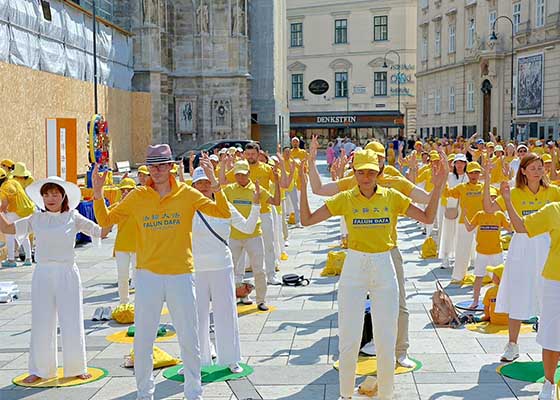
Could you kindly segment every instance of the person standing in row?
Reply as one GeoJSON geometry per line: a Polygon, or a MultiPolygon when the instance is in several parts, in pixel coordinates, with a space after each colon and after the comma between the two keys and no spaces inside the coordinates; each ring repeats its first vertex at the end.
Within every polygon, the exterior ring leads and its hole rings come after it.
{"type": "Polygon", "coordinates": [[[555,375],[560,357],[560,270],[558,266],[560,261],[560,232],[558,222],[560,218],[560,203],[556,201],[549,203],[533,213],[527,214],[522,218],[514,202],[514,196],[507,183],[501,185],[502,198],[517,234],[525,234],[530,238],[546,235],[550,235],[551,242],[542,273],[543,282],[542,293],[542,310],[536,342],[542,346],[542,357],[545,375],[545,381],[538,398],[540,400],[554,400],[556,395],[555,375]]]}
{"type": "MultiPolygon", "coordinates": [[[[210,302],[212,305],[216,334],[217,360],[218,365],[227,365],[232,373],[240,373],[243,369],[239,364],[241,355],[234,279],[232,254],[228,244],[232,227],[247,235],[253,232],[259,219],[261,192],[257,183],[253,194],[252,205],[247,220],[235,207],[230,204],[231,218],[218,218],[206,215],[200,211],[195,214],[193,222],[193,256],[195,269],[196,291],[198,310],[200,348],[201,356],[201,366],[207,366],[212,365],[210,333],[210,302]]],[[[202,167],[194,168],[192,186],[209,199],[213,199],[214,193],[211,187],[211,183],[202,167]]]]}
{"type": "Polygon", "coordinates": [[[80,274],[75,262],[74,244],[76,235],[79,231],[95,238],[100,238],[102,230],[98,225],[79,214],[75,209],[80,202],[81,194],[79,187],[58,177],[52,177],[35,182],[26,189],[31,199],[43,210],[13,222],[0,215],[0,229],[5,233],[19,237],[26,237],[31,233],[35,234],[37,266],[33,273],[31,288],[31,338],[29,358],[29,376],[23,381],[30,384],[41,379],[51,379],[57,376],[58,361],[57,328],[57,317],[59,322],[62,342],[64,377],[77,377],[84,380],[92,378],[87,369],[84,325],[83,320],[83,298],[80,274]]]}
{"type": "Polygon", "coordinates": [[[333,216],[339,215],[345,217],[349,233],[349,250],[343,267],[338,289],[339,321],[339,339],[340,367],[339,374],[341,399],[350,399],[354,393],[355,373],[364,321],[363,314],[363,306],[368,290],[372,301],[372,314],[375,340],[377,347],[379,400],[389,400],[393,398],[393,392],[399,297],[399,289],[390,251],[396,246],[394,232],[398,215],[404,215],[428,224],[433,222],[436,215],[439,200],[448,172],[447,163],[441,161],[433,176],[434,190],[425,212],[411,204],[411,199],[392,189],[385,188],[377,184],[377,176],[379,172],[378,153],[368,149],[354,152],[353,168],[357,186],[350,190],[344,191],[328,199],[322,207],[311,213],[307,197],[306,176],[301,168],[300,173],[302,178],[301,211],[302,225],[307,226],[317,224],[333,216]]]}
{"type": "MultiPolygon", "coordinates": [[[[509,340],[501,357],[501,361],[509,362],[513,361],[519,357],[519,349],[518,340],[522,321],[527,320],[539,314],[541,306],[540,298],[543,282],[541,275],[550,243],[550,236],[546,233],[528,236],[525,232],[515,232],[511,239],[496,304],[496,312],[509,314],[509,340]]],[[[517,214],[525,217],[535,213],[543,207],[552,202],[560,201],[560,187],[549,184],[544,172],[544,164],[540,156],[530,153],[521,159],[516,178],[516,187],[511,190],[511,201],[517,214]]],[[[493,164],[489,164],[485,171],[484,202],[484,210],[489,213],[508,210],[504,197],[498,197],[494,202],[490,196],[490,180],[493,164]]]]}
{"type": "Polygon", "coordinates": [[[202,156],[201,163],[215,192],[215,203],[190,186],[177,182],[170,173],[174,165],[174,161],[169,144],[159,144],[148,148],[146,162],[150,175],[145,186],[138,187],[113,209],[109,211],[103,199],[103,189],[106,173],[99,175],[97,165],[93,172],[94,206],[95,215],[101,226],[110,226],[125,218],[133,218],[136,225],[137,273],[136,279],[135,316],[136,334],[134,338],[135,363],[134,367],[139,399],[153,399],[155,390],[153,371],[153,347],[160,320],[163,303],[167,303],[174,326],[177,332],[182,359],[186,360],[184,374],[185,378],[184,393],[187,400],[202,400],[198,330],[197,306],[193,275],[192,240],[192,221],[197,210],[216,217],[231,218],[229,206],[215,178],[213,169],[207,156],[202,156]]]}

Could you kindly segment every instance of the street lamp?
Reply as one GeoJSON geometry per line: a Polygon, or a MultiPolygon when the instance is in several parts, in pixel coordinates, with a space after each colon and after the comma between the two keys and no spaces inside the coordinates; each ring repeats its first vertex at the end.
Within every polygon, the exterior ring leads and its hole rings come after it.
{"type": "Polygon", "coordinates": [[[514,72],[514,36],[515,32],[514,25],[513,21],[506,15],[502,15],[497,18],[493,23],[492,28],[492,32],[490,36],[490,40],[496,41],[498,38],[495,29],[496,24],[501,18],[505,19],[509,21],[511,25],[511,68],[510,91],[510,113],[511,117],[510,124],[510,139],[513,139],[514,135],[514,109],[513,86],[514,82],[513,78],[514,72]]]}
{"type": "MultiPolygon", "coordinates": [[[[398,108],[399,120],[401,116],[400,97],[401,92],[400,87],[401,82],[400,77],[400,72],[401,62],[400,55],[397,51],[393,50],[390,50],[385,53],[384,57],[384,61],[383,68],[388,68],[387,61],[387,55],[391,53],[395,54],[397,57],[398,65],[397,82],[398,86],[397,88],[398,94],[397,92],[398,102],[398,108]]],[[[400,127],[399,129],[399,136],[400,134],[400,127]]]]}

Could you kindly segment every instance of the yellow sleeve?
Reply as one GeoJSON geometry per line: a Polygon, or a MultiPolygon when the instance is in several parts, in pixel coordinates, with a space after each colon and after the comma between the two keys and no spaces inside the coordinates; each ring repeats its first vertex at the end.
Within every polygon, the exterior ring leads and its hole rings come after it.
{"type": "Polygon", "coordinates": [[[232,168],[231,170],[226,172],[226,178],[229,183],[234,183],[235,181],[235,176],[234,171],[232,168]]]}
{"type": "Polygon", "coordinates": [[[505,202],[502,196],[501,195],[496,198],[496,202],[502,211],[505,211],[507,209],[505,203],[505,202]]]}
{"type": "Polygon", "coordinates": [[[350,176],[345,178],[336,181],[336,183],[340,192],[348,190],[355,186],[357,183],[354,176],[350,176]]]}
{"type": "Polygon", "coordinates": [[[478,211],[473,217],[471,221],[470,220],[470,224],[474,226],[478,226],[480,222],[480,217],[485,213],[482,211],[478,211]]]}
{"type": "Polygon", "coordinates": [[[405,215],[411,203],[411,199],[403,194],[395,190],[389,189],[392,194],[392,202],[393,211],[400,215],[405,215]]]}
{"type": "Polygon", "coordinates": [[[261,208],[270,198],[274,197],[266,190],[261,188],[260,197],[261,208]]]}
{"type": "Polygon", "coordinates": [[[221,190],[214,194],[215,202],[209,199],[196,190],[194,189],[188,188],[193,199],[190,203],[193,205],[194,210],[198,210],[207,215],[220,218],[231,218],[231,213],[227,200],[224,194],[221,190]]]}
{"type": "Polygon", "coordinates": [[[501,226],[506,229],[508,230],[512,230],[512,227],[509,220],[507,218],[504,213],[500,213],[501,218],[502,218],[501,222],[501,226]]]}
{"type": "Polygon", "coordinates": [[[115,205],[109,210],[105,203],[105,199],[94,200],[93,206],[96,219],[98,223],[101,227],[110,227],[113,225],[117,224],[128,217],[132,213],[133,209],[132,203],[137,196],[137,192],[133,191],[123,200],[115,205]]]}
{"type": "Polygon", "coordinates": [[[0,194],[3,198],[7,199],[8,197],[12,197],[16,195],[17,193],[17,188],[15,184],[14,186],[12,181],[8,181],[4,183],[0,189],[0,194]]]}
{"type": "Polygon", "coordinates": [[[328,209],[332,216],[343,215],[345,214],[345,210],[349,207],[346,201],[346,192],[341,192],[336,195],[330,198],[325,201],[325,205],[328,209]]]}
{"type": "Polygon", "coordinates": [[[557,203],[550,203],[545,206],[535,213],[527,216],[524,219],[525,226],[529,237],[533,237],[551,231],[554,226],[554,222],[560,218],[560,210],[557,203]]]}
{"type": "Polygon", "coordinates": [[[461,185],[458,185],[453,188],[449,189],[448,186],[445,191],[445,196],[448,197],[452,197],[457,199],[460,198],[462,190],[460,189],[461,185]]]}
{"type": "Polygon", "coordinates": [[[416,187],[412,182],[405,178],[400,178],[400,177],[396,179],[396,183],[393,187],[401,193],[408,197],[410,197],[411,194],[415,188],[416,187]]]}

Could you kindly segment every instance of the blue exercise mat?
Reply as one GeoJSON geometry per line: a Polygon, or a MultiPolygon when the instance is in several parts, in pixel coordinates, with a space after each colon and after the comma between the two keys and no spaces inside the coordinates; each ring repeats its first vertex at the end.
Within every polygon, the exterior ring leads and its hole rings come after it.
{"type": "Polygon", "coordinates": [[[482,302],[479,302],[476,308],[477,309],[471,309],[469,308],[472,303],[471,299],[467,301],[463,301],[456,304],[456,308],[463,310],[470,311],[484,311],[484,306],[482,302]]]}

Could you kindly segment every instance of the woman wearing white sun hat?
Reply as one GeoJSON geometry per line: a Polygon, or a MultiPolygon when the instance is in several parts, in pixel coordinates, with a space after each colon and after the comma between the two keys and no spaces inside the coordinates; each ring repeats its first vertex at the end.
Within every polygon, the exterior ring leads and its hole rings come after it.
{"type": "Polygon", "coordinates": [[[26,384],[42,379],[49,379],[57,376],[57,337],[56,322],[58,317],[62,339],[64,375],[68,377],[76,376],[81,379],[88,379],[92,376],[87,373],[82,302],[82,288],[80,275],[75,262],[74,246],[76,233],[81,232],[98,239],[102,231],[98,225],[79,214],[75,209],[79,203],[81,196],[79,187],[58,177],[51,177],[35,182],[27,188],[27,193],[33,202],[43,210],[12,223],[0,215],[0,229],[5,233],[23,236],[34,233],[36,240],[36,256],[37,266],[33,274],[31,290],[32,314],[31,342],[29,360],[29,376],[25,380],[26,384]]]}
{"type": "MultiPolygon", "coordinates": [[[[244,233],[249,234],[253,232],[259,219],[260,211],[260,190],[257,184],[252,206],[247,219],[230,203],[231,218],[219,218],[210,216],[198,211],[193,218],[193,256],[195,269],[196,291],[198,310],[201,362],[202,366],[212,365],[209,318],[211,301],[216,329],[216,337],[218,364],[228,365],[232,373],[242,373],[242,367],[238,365],[241,359],[240,342],[237,314],[232,254],[228,244],[232,226],[244,233]]],[[[213,199],[213,192],[210,181],[203,169],[199,167],[193,171],[193,187],[208,198],[213,199]]]]}

